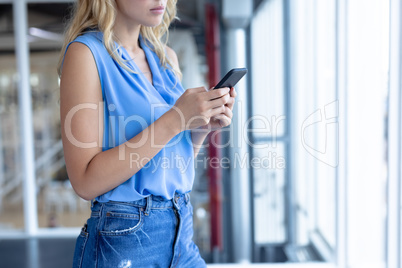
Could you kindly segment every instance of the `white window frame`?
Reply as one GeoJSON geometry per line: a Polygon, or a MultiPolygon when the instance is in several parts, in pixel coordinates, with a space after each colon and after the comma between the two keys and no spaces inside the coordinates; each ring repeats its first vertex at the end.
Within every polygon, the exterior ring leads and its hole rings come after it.
{"type": "Polygon", "coordinates": [[[402,170],[401,166],[402,160],[402,95],[402,83],[401,79],[402,73],[402,10],[402,3],[398,0],[390,0],[390,51],[389,56],[390,60],[389,71],[389,75],[388,130],[388,199],[387,238],[387,254],[386,256],[388,268],[402,268],[402,215],[401,210],[402,206],[402,170]]]}

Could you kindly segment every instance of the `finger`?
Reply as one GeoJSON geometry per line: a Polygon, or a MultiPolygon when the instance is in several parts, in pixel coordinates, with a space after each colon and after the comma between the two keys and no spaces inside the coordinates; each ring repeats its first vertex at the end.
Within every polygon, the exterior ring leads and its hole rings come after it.
{"type": "Polygon", "coordinates": [[[225,118],[224,120],[220,120],[221,124],[219,124],[223,127],[226,127],[230,125],[231,123],[231,119],[225,118]]]}
{"type": "Polygon", "coordinates": [[[220,115],[213,117],[220,122],[219,123],[221,127],[225,127],[231,124],[231,118],[228,117],[224,115],[220,115]]]}
{"type": "Polygon", "coordinates": [[[212,109],[210,113],[210,117],[224,116],[230,118],[234,117],[233,116],[233,113],[231,109],[224,105],[221,106],[213,109],[212,109]]]}
{"type": "Polygon", "coordinates": [[[226,105],[230,99],[230,95],[228,94],[226,94],[219,98],[216,98],[212,100],[207,101],[206,108],[211,109],[217,108],[223,105],[226,105]]]}
{"type": "Polygon", "coordinates": [[[234,99],[237,95],[237,93],[234,87],[232,87],[230,91],[231,98],[232,97],[234,97],[234,99]]]}
{"type": "Polygon", "coordinates": [[[229,93],[230,91],[231,90],[227,87],[223,88],[220,88],[209,91],[205,93],[206,97],[206,99],[212,100],[218,98],[219,98],[229,93]]]}
{"type": "Polygon", "coordinates": [[[225,115],[231,119],[232,117],[233,119],[233,112],[231,108],[230,110],[230,108],[226,106],[225,113],[225,115]]]}
{"type": "Polygon", "coordinates": [[[209,117],[213,117],[223,114],[225,114],[225,112],[227,108],[225,105],[221,105],[221,106],[210,109],[207,113],[208,118],[209,117]]]}
{"type": "Polygon", "coordinates": [[[226,106],[230,109],[233,110],[233,107],[235,102],[235,98],[233,97],[231,97],[227,103],[226,102],[226,106]]]}
{"type": "Polygon", "coordinates": [[[220,114],[227,116],[225,117],[232,118],[233,116],[233,111],[226,106],[224,106],[225,108],[223,113],[220,114]]]}
{"type": "Polygon", "coordinates": [[[220,111],[220,114],[218,115],[224,115],[230,118],[234,117],[233,116],[233,111],[228,107],[224,105],[223,107],[215,108],[216,109],[220,111]]]}

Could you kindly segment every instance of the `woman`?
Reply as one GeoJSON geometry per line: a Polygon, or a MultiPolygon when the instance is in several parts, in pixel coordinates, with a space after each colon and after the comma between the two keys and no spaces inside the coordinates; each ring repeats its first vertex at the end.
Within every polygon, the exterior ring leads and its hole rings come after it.
{"type": "Polygon", "coordinates": [[[161,41],[176,14],[176,0],[78,0],[68,29],[59,67],[62,133],[65,158],[69,178],[77,194],[87,200],[91,200],[91,215],[77,240],[74,256],[74,267],[206,267],[192,238],[192,208],[189,198],[194,176],[194,160],[208,132],[230,125],[232,117],[232,110],[236,94],[234,89],[224,88],[208,91],[202,87],[184,90],[179,82],[180,72],[176,53],[161,41]]]}

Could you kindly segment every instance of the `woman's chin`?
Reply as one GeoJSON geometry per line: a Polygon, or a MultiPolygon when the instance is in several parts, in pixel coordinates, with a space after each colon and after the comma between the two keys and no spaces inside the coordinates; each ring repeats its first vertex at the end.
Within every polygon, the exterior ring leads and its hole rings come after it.
{"type": "Polygon", "coordinates": [[[162,22],[162,19],[157,19],[159,20],[151,20],[143,23],[142,25],[146,27],[155,27],[159,26],[162,22]]]}

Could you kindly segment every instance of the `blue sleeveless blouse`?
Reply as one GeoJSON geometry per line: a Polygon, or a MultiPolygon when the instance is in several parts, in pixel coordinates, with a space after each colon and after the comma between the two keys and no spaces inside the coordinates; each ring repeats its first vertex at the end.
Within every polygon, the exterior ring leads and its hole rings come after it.
{"type": "MultiPolygon", "coordinates": [[[[144,50],[149,67],[152,73],[153,84],[149,81],[139,69],[123,47],[118,47],[118,52],[126,63],[128,67],[132,69],[134,73],[127,71],[110,56],[103,44],[102,40],[103,34],[98,31],[89,31],[77,37],[73,42],[79,42],[84,44],[91,50],[97,67],[102,89],[104,114],[103,151],[110,149],[127,141],[141,132],[171,108],[179,97],[183,94],[184,90],[179,80],[172,71],[161,66],[159,58],[151,49],[152,45],[140,36],[139,40],[141,48],[144,50]]],[[[167,199],[173,198],[175,192],[184,193],[191,191],[194,178],[194,154],[190,131],[186,130],[177,135],[164,146],[159,153],[152,158],[148,163],[129,179],[114,189],[96,198],[99,202],[116,201],[135,201],[151,195],[161,196],[167,199]]],[[[139,165],[141,158],[136,154],[130,154],[130,162],[132,166],[139,165]]],[[[140,146],[141,141],[137,144],[131,144],[133,148],[140,146]]],[[[123,152],[120,157],[125,157],[123,152]]]]}

